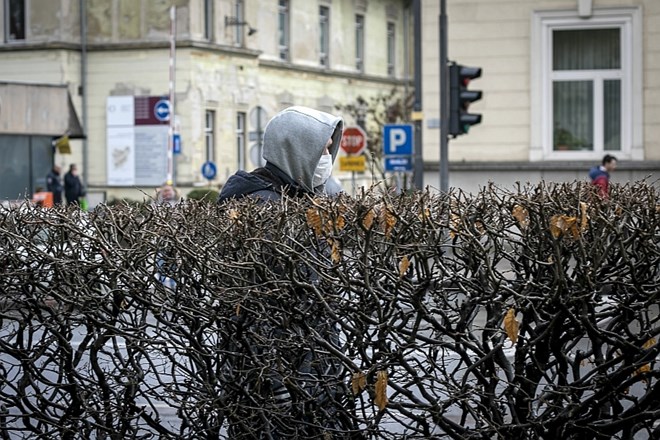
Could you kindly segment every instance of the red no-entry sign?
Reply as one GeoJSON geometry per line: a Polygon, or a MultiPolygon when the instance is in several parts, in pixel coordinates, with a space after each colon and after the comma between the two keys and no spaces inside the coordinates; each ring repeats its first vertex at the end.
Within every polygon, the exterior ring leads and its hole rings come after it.
{"type": "Polygon", "coordinates": [[[349,126],[344,129],[340,146],[343,151],[348,154],[355,155],[359,154],[366,147],[367,139],[365,131],[360,126],[349,126]]]}

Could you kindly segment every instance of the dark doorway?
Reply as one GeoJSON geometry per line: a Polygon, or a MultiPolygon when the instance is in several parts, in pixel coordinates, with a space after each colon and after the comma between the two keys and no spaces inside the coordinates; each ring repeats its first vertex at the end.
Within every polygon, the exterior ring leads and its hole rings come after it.
{"type": "Polygon", "coordinates": [[[45,177],[53,165],[53,149],[50,136],[0,135],[0,200],[19,200],[31,197],[37,187],[46,187],[45,177]]]}

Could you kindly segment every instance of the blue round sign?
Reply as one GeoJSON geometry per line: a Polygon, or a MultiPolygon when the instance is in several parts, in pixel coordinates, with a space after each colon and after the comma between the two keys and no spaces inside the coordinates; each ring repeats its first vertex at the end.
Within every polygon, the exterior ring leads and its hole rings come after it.
{"type": "Polygon", "coordinates": [[[170,118],[170,107],[169,100],[165,99],[160,99],[162,100],[157,101],[154,107],[154,116],[160,121],[168,121],[170,118]]]}
{"type": "Polygon", "coordinates": [[[208,161],[203,164],[203,165],[201,169],[202,174],[206,179],[211,180],[215,177],[217,173],[217,169],[216,165],[212,162],[208,161]]]}

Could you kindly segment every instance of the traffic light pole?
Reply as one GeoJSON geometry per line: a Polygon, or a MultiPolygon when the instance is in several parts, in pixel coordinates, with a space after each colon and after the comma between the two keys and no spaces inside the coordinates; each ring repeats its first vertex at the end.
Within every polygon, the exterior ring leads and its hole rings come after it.
{"type": "MultiPolygon", "coordinates": [[[[422,112],[422,67],[421,44],[421,0],[414,0],[413,4],[414,24],[414,40],[415,44],[414,51],[414,99],[413,110],[416,112],[422,112]]],[[[415,131],[414,134],[414,169],[414,186],[419,190],[423,189],[424,183],[423,179],[424,170],[422,135],[422,118],[417,118],[414,122],[415,131]]]]}
{"type": "Polygon", "coordinates": [[[440,51],[439,55],[440,69],[440,128],[440,167],[439,171],[440,179],[440,191],[444,193],[449,192],[449,173],[448,150],[449,107],[448,80],[447,39],[447,29],[446,0],[441,0],[439,22],[439,35],[440,51]]]}

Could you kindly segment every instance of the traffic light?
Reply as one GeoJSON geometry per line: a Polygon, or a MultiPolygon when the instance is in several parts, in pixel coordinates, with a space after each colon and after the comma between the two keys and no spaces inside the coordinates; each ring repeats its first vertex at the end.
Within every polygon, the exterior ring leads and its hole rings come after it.
{"type": "Polygon", "coordinates": [[[472,79],[481,77],[481,68],[472,67],[468,67],[452,63],[449,67],[450,93],[450,101],[449,134],[455,137],[464,134],[468,133],[470,126],[481,123],[482,115],[467,113],[470,103],[480,100],[482,96],[482,91],[467,90],[467,87],[472,79]]]}

